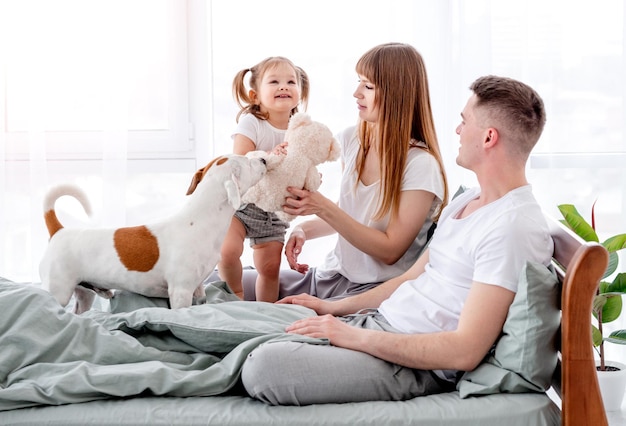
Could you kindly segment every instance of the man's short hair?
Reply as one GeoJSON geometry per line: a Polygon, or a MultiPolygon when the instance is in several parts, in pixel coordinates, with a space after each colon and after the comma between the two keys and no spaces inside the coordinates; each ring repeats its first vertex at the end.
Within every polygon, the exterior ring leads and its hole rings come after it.
{"type": "Polygon", "coordinates": [[[519,151],[528,155],[538,141],[546,122],[546,115],[543,101],[536,91],[526,84],[510,78],[490,75],[478,78],[471,84],[470,88],[476,96],[476,106],[480,109],[484,109],[488,117],[494,121],[494,125],[488,125],[496,128],[502,136],[512,141],[519,151]]]}

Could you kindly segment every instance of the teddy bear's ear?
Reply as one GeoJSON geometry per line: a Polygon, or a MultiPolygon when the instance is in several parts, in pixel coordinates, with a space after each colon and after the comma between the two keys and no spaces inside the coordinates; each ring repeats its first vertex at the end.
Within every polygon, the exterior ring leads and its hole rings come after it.
{"type": "Polygon", "coordinates": [[[337,160],[340,156],[340,146],[336,140],[335,138],[332,138],[329,150],[329,154],[327,160],[328,161],[332,161],[337,160]]]}
{"type": "Polygon", "coordinates": [[[309,124],[312,122],[310,117],[308,114],[304,113],[295,113],[291,118],[289,122],[289,126],[288,127],[293,129],[294,128],[309,124]]]}

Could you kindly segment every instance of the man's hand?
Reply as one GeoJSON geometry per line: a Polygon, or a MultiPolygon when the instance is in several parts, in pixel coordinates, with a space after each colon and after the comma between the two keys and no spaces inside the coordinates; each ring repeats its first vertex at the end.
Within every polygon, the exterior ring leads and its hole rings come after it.
{"type": "Polygon", "coordinates": [[[289,304],[300,305],[309,308],[313,310],[319,315],[330,314],[334,314],[333,309],[333,302],[321,299],[303,292],[302,294],[296,295],[288,296],[276,302],[276,303],[281,304],[289,304]]]}
{"type": "Polygon", "coordinates": [[[367,330],[351,326],[341,321],[332,315],[328,314],[322,316],[306,318],[295,322],[286,328],[287,333],[293,333],[315,338],[324,338],[329,339],[330,343],[335,346],[353,349],[358,349],[358,336],[367,330]]]}

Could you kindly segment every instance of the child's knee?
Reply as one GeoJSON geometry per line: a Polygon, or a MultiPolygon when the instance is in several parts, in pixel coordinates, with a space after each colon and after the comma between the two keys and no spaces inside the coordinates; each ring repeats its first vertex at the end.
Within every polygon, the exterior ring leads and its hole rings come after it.
{"type": "Polygon", "coordinates": [[[260,276],[271,277],[278,278],[281,264],[281,260],[282,246],[277,251],[275,247],[263,246],[263,247],[254,247],[254,264],[260,276]]]}
{"type": "Polygon", "coordinates": [[[257,269],[258,273],[264,277],[273,278],[271,277],[278,279],[280,270],[280,261],[276,262],[259,262],[254,264],[257,269]]]}
{"type": "Polygon", "coordinates": [[[223,264],[231,264],[238,263],[243,253],[243,246],[240,250],[236,245],[230,244],[222,246],[220,254],[220,262],[223,264]]]}

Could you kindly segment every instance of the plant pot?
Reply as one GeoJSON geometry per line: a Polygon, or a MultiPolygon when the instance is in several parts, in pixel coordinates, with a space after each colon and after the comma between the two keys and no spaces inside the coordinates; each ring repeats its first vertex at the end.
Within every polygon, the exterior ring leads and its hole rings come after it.
{"type": "MultiPolygon", "coordinates": [[[[619,371],[597,371],[599,385],[605,410],[608,411],[620,411],[626,388],[626,365],[616,362],[608,361],[604,364],[608,367],[614,367],[619,368],[619,371]]],[[[595,365],[599,366],[599,361],[597,361],[595,365]]]]}

